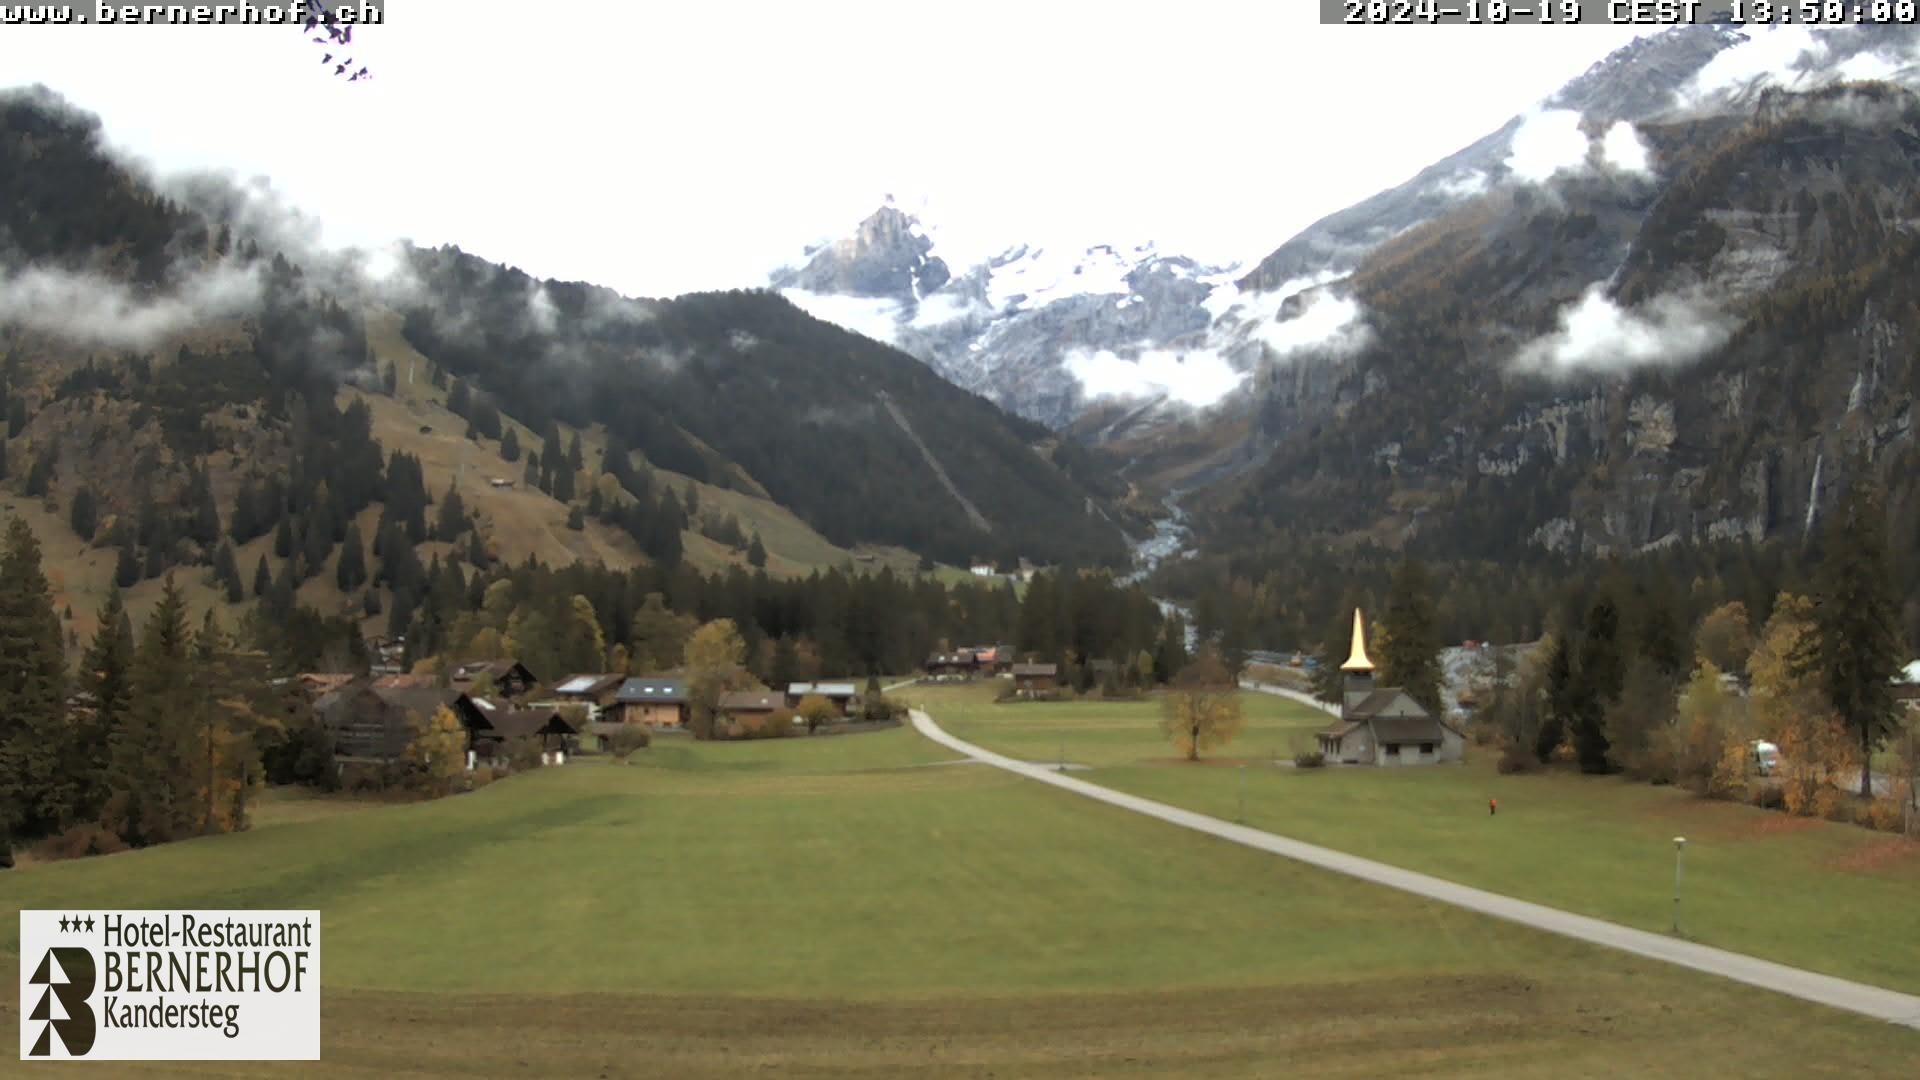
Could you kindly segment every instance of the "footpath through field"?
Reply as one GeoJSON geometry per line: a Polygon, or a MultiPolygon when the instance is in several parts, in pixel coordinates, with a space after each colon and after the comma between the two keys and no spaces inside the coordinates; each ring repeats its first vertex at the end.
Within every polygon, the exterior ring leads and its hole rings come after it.
{"type": "Polygon", "coordinates": [[[1833,977],[1629,927],[1466,886],[1263,831],[1072,778],[1046,766],[1029,764],[990,751],[946,733],[923,710],[910,711],[915,728],[925,737],[976,760],[1117,807],[1297,861],[1526,926],[1688,968],[1919,1030],[1920,997],[1833,977]]]}

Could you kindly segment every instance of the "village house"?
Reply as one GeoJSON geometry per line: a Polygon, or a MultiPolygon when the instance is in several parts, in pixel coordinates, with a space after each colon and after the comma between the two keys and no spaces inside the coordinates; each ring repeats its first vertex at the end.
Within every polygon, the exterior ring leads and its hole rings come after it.
{"type": "Polygon", "coordinates": [[[551,689],[552,697],[562,702],[587,706],[589,720],[598,720],[604,710],[614,704],[619,690],[627,680],[623,674],[578,674],[569,676],[551,689]]]}
{"type": "Polygon", "coordinates": [[[737,691],[721,694],[716,711],[728,737],[737,737],[764,729],[773,714],[787,707],[784,695],[769,691],[737,691]]]}
{"type": "Polygon", "coordinates": [[[627,724],[644,724],[652,729],[683,730],[688,722],[690,706],[686,683],[682,679],[651,677],[633,677],[625,680],[615,693],[613,702],[603,713],[605,719],[627,724]]]}
{"type": "Polygon", "coordinates": [[[994,676],[1009,673],[1013,664],[1013,650],[1007,645],[995,645],[972,649],[974,668],[977,674],[984,676],[994,676]]]}
{"type": "Polygon", "coordinates": [[[1014,680],[1016,693],[1023,696],[1033,697],[1051,694],[1058,686],[1058,665],[1054,663],[1029,663],[1012,663],[1011,673],[1014,680]]]}
{"type": "Polygon", "coordinates": [[[788,685],[785,698],[787,707],[796,708],[804,697],[815,695],[821,696],[834,706],[839,715],[846,716],[858,690],[853,683],[825,683],[795,682],[788,685]]]}
{"type": "Polygon", "coordinates": [[[353,761],[386,762],[402,757],[412,738],[412,713],[406,704],[389,699],[388,693],[377,690],[368,680],[354,680],[319,695],[313,702],[313,712],[332,740],[336,758],[353,761]]]}
{"type": "Polygon", "coordinates": [[[516,740],[525,739],[538,740],[542,765],[563,765],[570,753],[576,752],[581,729],[570,722],[557,708],[517,708],[495,707],[487,712],[485,728],[469,730],[468,769],[484,762],[500,763],[506,761],[516,740]]]}
{"type": "Polygon", "coordinates": [[[1320,751],[1328,762],[1385,766],[1459,762],[1464,756],[1465,739],[1461,732],[1433,716],[1400,688],[1374,686],[1374,666],[1365,653],[1363,614],[1356,608],[1350,656],[1341,669],[1345,676],[1340,720],[1317,734],[1320,751]]]}
{"type": "Polygon", "coordinates": [[[501,697],[517,699],[528,693],[540,680],[519,661],[509,659],[492,661],[470,660],[457,665],[451,674],[451,683],[463,691],[484,677],[501,697]]]}
{"type": "Polygon", "coordinates": [[[970,651],[961,651],[930,654],[923,667],[928,677],[936,681],[950,681],[969,678],[978,670],[975,655],[970,651]]]}

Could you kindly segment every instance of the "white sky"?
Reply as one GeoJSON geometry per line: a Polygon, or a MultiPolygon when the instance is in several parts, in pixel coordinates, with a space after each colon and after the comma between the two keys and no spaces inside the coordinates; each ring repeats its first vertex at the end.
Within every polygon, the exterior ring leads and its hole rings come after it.
{"type": "Polygon", "coordinates": [[[449,243],[541,276],[584,279],[643,296],[757,284],[809,242],[844,233],[890,192],[911,209],[925,205],[944,239],[986,252],[1014,242],[1138,244],[1216,261],[1255,260],[1319,217],[1395,183],[1495,128],[1642,31],[1605,27],[1346,27],[1317,25],[1317,5],[1301,0],[1123,0],[731,2],[668,3],[394,0],[387,25],[358,30],[352,51],[375,78],[352,86],[323,72],[319,49],[292,29],[260,27],[8,27],[0,35],[0,78],[10,85],[42,82],[103,119],[110,141],[166,170],[215,167],[268,176],[290,201],[325,221],[328,241],[449,243]]]}

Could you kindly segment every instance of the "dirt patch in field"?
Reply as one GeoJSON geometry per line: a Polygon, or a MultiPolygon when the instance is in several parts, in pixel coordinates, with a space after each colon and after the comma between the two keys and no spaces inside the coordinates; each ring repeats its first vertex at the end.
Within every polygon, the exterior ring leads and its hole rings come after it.
{"type": "Polygon", "coordinates": [[[1920,858],[1920,842],[1898,838],[1865,844],[1828,863],[1834,869],[1859,873],[1874,873],[1902,867],[1920,858]]]}

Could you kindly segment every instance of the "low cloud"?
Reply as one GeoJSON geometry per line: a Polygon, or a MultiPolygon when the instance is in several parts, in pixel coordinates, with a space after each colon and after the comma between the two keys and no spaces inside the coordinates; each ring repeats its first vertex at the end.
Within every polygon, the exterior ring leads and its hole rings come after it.
{"type": "Polygon", "coordinates": [[[1625,120],[1617,122],[1610,127],[1601,141],[1602,160],[1611,168],[1617,171],[1640,175],[1649,175],[1651,171],[1651,156],[1648,148],[1633,125],[1625,120]]]}
{"type": "Polygon", "coordinates": [[[542,334],[552,334],[556,328],[558,321],[558,312],[543,283],[536,280],[530,287],[527,306],[529,316],[535,329],[542,334]]]}
{"type": "Polygon", "coordinates": [[[1817,63],[1828,54],[1827,45],[1804,26],[1748,31],[1749,40],[1721,51],[1699,70],[1691,80],[1676,93],[1679,104],[1690,107],[1704,104],[1716,94],[1766,86],[1794,87],[1804,77],[1806,67],[1817,63]]]}
{"type": "Polygon", "coordinates": [[[799,289],[781,290],[781,295],[813,317],[839,326],[879,342],[891,345],[895,344],[899,318],[899,305],[894,301],[881,298],[860,297],[818,293],[799,289]]]}
{"type": "Polygon", "coordinates": [[[1358,301],[1323,291],[1308,296],[1300,312],[1292,318],[1261,323],[1254,328],[1251,337],[1267,346],[1277,356],[1283,358],[1307,352],[1330,356],[1350,355],[1366,347],[1373,340],[1373,331],[1365,320],[1365,311],[1358,301]]]}
{"type": "Polygon", "coordinates": [[[1065,357],[1065,369],[1080,382],[1087,398],[1144,399],[1163,395],[1183,404],[1202,408],[1215,404],[1241,385],[1246,376],[1213,350],[1143,350],[1135,358],[1125,358],[1107,350],[1072,349],[1065,357]]]}
{"type": "Polygon", "coordinates": [[[1674,366],[1692,362],[1727,342],[1736,323],[1701,293],[1662,295],[1633,310],[1623,309],[1606,296],[1603,284],[1590,285],[1579,301],[1561,311],[1558,329],[1523,346],[1513,361],[1517,370],[1553,375],[1589,373],[1612,374],[1649,366],[1674,366]]]}
{"type": "Polygon", "coordinates": [[[1509,155],[1505,164],[1515,178],[1532,183],[1542,183],[1562,172],[1579,171],[1587,166],[1591,139],[1581,129],[1581,114],[1573,110],[1549,109],[1531,112],[1525,116],[1511,138],[1509,155]]]}
{"type": "Polygon", "coordinates": [[[1457,199],[1466,199],[1482,194],[1489,189],[1489,176],[1482,170],[1475,169],[1449,176],[1437,184],[1435,190],[1445,196],[1457,199]]]}
{"type": "Polygon", "coordinates": [[[101,276],[40,267],[0,272],[0,321],[85,346],[147,350],[208,320],[239,317],[256,310],[263,296],[263,281],[257,267],[246,269],[231,261],[185,276],[168,290],[147,292],[101,276]]]}

